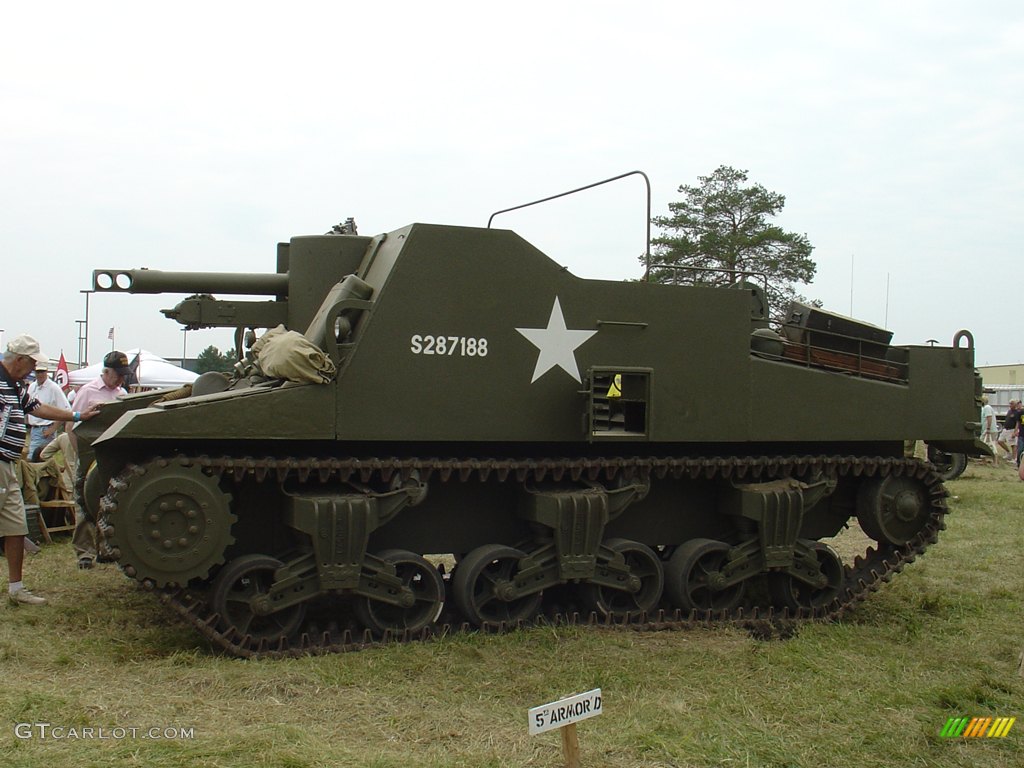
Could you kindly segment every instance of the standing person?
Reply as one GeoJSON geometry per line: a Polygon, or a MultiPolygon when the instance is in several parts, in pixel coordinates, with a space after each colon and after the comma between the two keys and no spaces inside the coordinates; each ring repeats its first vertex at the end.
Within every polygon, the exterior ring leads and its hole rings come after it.
{"type": "Polygon", "coordinates": [[[8,344],[0,366],[0,465],[0,536],[4,536],[4,553],[7,560],[9,580],[9,599],[13,604],[40,605],[46,602],[45,598],[34,595],[22,584],[23,566],[27,528],[24,503],[15,464],[20,459],[28,429],[26,414],[31,413],[48,420],[67,422],[92,418],[98,411],[98,406],[93,406],[83,412],[60,409],[30,397],[23,381],[38,363],[48,359],[41,354],[38,342],[33,337],[23,334],[16,337],[8,344]]]}
{"type": "MultiPolygon", "coordinates": [[[[71,406],[61,387],[49,377],[49,360],[44,360],[35,364],[35,381],[29,385],[28,392],[30,398],[36,399],[41,403],[52,406],[61,410],[71,410],[71,406]]],[[[39,461],[39,454],[43,448],[55,438],[59,425],[55,421],[42,418],[31,413],[28,418],[30,428],[29,461],[39,461]]]]}
{"type": "MultiPolygon", "coordinates": [[[[115,400],[126,393],[124,386],[131,374],[126,354],[115,350],[105,355],[100,376],[80,387],[75,398],[75,407],[82,410],[115,400]]],[[[80,463],[75,485],[76,497],[76,519],[73,542],[80,569],[91,569],[97,558],[97,520],[86,508],[83,499],[84,480],[92,460],[92,451],[75,441],[80,463]]]]}
{"type": "Polygon", "coordinates": [[[1022,413],[1020,401],[1011,399],[1007,412],[1004,418],[1003,429],[999,437],[999,446],[1006,451],[1008,460],[1017,463],[1018,455],[1017,445],[1018,441],[1018,430],[1022,413]]]}
{"type": "Polygon", "coordinates": [[[991,463],[986,458],[982,461],[994,464],[997,453],[996,445],[998,437],[998,429],[996,417],[993,407],[989,403],[989,398],[984,394],[981,399],[982,404],[981,413],[981,438],[984,443],[989,446],[992,451],[993,455],[991,463]]]}
{"type": "Polygon", "coordinates": [[[1002,426],[1013,430],[1013,439],[1009,440],[1012,447],[1016,441],[1016,454],[1014,458],[1017,460],[1017,466],[1021,465],[1021,454],[1024,453],[1024,429],[1020,429],[1024,422],[1024,403],[1019,400],[1010,400],[1010,411],[1008,411],[1006,421],[1002,422],[1002,426]]]}

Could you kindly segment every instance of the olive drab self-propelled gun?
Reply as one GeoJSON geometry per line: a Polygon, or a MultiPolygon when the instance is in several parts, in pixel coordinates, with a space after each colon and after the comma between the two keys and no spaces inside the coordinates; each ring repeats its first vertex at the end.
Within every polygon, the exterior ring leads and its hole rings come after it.
{"type": "Polygon", "coordinates": [[[250,350],[232,381],[207,373],[190,393],[142,393],[110,405],[93,423],[95,462],[86,483],[86,503],[99,513],[104,547],[129,576],[156,590],[219,645],[244,655],[341,650],[384,639],[418,638],[460,626],[502,628],[542,616],[571,622],[581,615],[612,624],[740,619],[773,611],[814,618],[838,615],[924,550],[942,529],[946,492],[932,465],[905,455],[905,440],[923,440],[943,451],[976,453],[980,390],[970,333],[960,332],[949,346],[893,346],[886,330],[797,303],[781,325],[769,322],[762,288],[746,282],[724,288],[580,279],[511,231],[416,224],[376,237],[342,234],[297,237],[278,247],[275,274],[239,275],[98,270],[95,290],[195,293],[166,314],[191,327],[274,328],[296,331],[321,350],[335,372],[327,383],[302,383],[267,376],[250,350]],[[876,545],[848,564],[825,541],[855,520],[876,545]],[[263,295],[263,301],[214,299],[212,293],[263,295]]]}

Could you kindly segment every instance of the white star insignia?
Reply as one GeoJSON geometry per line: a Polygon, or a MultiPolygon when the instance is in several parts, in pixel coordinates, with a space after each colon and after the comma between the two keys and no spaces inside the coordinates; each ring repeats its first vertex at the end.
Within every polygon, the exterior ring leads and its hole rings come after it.
{"type": "Polygon", "coordinates": [[[516,330],[540,350],[538,358],[531,382],[532,384],[548,371],[557,366],[561,368],[578,382],[582,383],[575,357],[575,350],[595,334],[597,330],[570,330],[566,327],[558,297],[556,296],[546,328],[516,328],[516,330]]]}

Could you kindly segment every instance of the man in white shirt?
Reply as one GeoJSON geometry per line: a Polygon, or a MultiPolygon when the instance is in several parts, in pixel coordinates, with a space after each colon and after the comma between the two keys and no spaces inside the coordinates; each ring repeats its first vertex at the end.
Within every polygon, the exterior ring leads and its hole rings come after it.
{"type": "MultiPolygon", "coordinates": [[[[29,397],[37,400],[41,403],[63,410],[72,410],[69,402],[59,385],[49,377],[49,362],[45,360],[36,363],[35,370],[35,381],[30,384],[28,389],[29,397]]],[[[44,447],[55,438],[57,432],[63,425],[32,414],[28,414],[30,433],[29,456],[31,461],[39,461],[39,454],[44,447]]]]}

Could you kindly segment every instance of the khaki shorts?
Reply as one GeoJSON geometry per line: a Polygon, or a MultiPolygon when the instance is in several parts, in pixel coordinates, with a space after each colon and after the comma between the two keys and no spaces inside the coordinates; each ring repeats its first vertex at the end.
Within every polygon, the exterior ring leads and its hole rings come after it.
{"type": "Polygon", "coordinates": [[[21,491],[14,465],[9,461],[0,460],[0,536],[13,536],[24,535],[28,534],[24,505],[21,491]]]}

